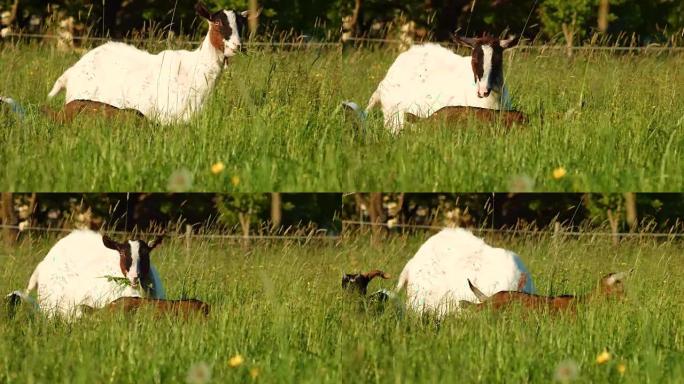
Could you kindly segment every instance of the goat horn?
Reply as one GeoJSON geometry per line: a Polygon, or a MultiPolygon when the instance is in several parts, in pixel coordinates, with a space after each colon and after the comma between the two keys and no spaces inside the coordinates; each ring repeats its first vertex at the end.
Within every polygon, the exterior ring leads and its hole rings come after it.
{"type": "Polygon", "coordinates": [[[481,291],[468,279],[467,279],[469,286],[471,290],[480,302],[484,302],[489,298],[481,291]]]}

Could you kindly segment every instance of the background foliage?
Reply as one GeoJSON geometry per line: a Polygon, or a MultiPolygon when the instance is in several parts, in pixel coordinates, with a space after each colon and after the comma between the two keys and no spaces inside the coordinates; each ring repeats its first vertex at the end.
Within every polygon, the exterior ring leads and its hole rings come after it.
{"type": "MultiPolygon", "coordinates": [[[[563,23],[575,22],[578,35],[585,36],[596,29],[600,0],[484,0],[336,0],[328,1],[306,0],[264,0],[257,3],[263,10],[260,22],[263,30],[304,34],[321,38],[338,39],[343,17],[352,15],[356,6],[360,9],[356,22],[357,32],[362,35],[383,34],[396,29],[398,23],[413,21],[437,39],[447,39],[450,32],[459,29],[468,33],[480,33],[488,31],[498,34],[507,29],[516,33],[524,32],[529,37],[541,35],[548,39],[559,34],[563,23]]],[[[16,23],[21,28],[38,28],[46,26],[51,18],[73,16],[78,21],[94,28],[94,34],[109,34],[118,38],[151,25],[178,32],[188,31],[196,21],[193,9],[195,0],[179,0],[172,2],[145,0],[126,1],[122,0],[59,0],[46,2],[42,0],[0,0],[0,7],[8,11],[16,1],[19,7],[16,23]],[[36,19],[44,22],[38,27],[36,19]]],[[[642,41],[661,40],[673,35],[681,34],[684,26],[684,2],[677,0],[609,0],[609,33],[634,35],[642,41]]],[[[207,2],[212,9],[224,8],[247,9],[248,0],[216,0],[207,2]]]]}

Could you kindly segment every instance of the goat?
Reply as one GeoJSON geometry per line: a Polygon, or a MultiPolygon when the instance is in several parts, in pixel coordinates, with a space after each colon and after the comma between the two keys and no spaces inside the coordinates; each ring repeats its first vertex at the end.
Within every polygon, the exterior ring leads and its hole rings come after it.
{"type": "Polygon", "coordinates": [[[364,112],[352,102],[342,103],[346,108],[355,110],[361,119],[365,119],[370,110],[380,103],[384,117],[384,125],[394,133],[399,133],[405,122],[405,115],[409,113],[420,118],[426,118],[442,108],[452,106],[472,107],[496,110],[511,110],[511,102],[504,83],[503,70],[503,51],[516,45],[520,39],[513,37],[503,40],[487,36],[476,38],[467,38],[454,36],[454,42],[472,48],[471,57],[460,56],[448,49],[433,43],[414,46],[398,56],[371,97],[364,112]]]}
{"type": "Polygon", "coordinates": [[[156,315],[168,314],[181,317],[186,318],[196,315],[208,316],[210,312],[210,305],[199,300],[194,299],[172,300],[153,299],[137,297],[121,297],[111,302],[99,310],[92,307],[83,305],[82,308],[84,312],[91,313],[98,311],[133,313],[139,310],[150,310],[156,315]]]}
{"type": "Polygon", "coordinates": [[[501,290],[519,289],[525,292],[534,293],[534,285],[529,273],[519,256],[512,251],[492,247],[465,229],[445,229],[429,238],[419,249],[412,259],[407,262],[399,277],[395,293],[399,293],[402,289],[406,288],[407,305],[418,313],[434,312],[441,317],[454,310],[459,310],[460,300],[473,301],[477,299],[467,285],[467,278],[476,277],[485,292],[492,294],[501,290]]]}
{"type": "Polygon", "coordinates": [[[505,127],[510,128],[516,125],[522,125],[528,122],[527,117],[522,113],[518,111],[507,111],[473,107],[457,106],[449,106],[442,108],[435,112],[427,118],[423,118],[408,112],[405,115],[405,120],[410,123],[418,122],[422,120],[447,122],[466,121],[472,117],[482,121],[492,123],[500,120],[505,127]]]}
{"type": "Polygon", "coordinates": [[[41,108],[41,111],[52,120],[61,123],[66,123],[70,122],[80,115],[98,115],[109,118],[143,118],[145,115],[134,109],[120,109],[104,103],[86,100],[74,100],[67,103],[61,111],[56,112],[47,107],[41,108]]]}
{"type": "Polygon", "coordinates": [[[372,280],[376,277],[381,277],[384,279],[389,279],[390,275],[380,270],[375,269],[366,273],[357,274],[344,274],[342,278],[342,288],[348,291],[358,292],[362,295],[366,295],[367,291],[367,287],[371,280],[372,280]]]}
{"type": "Polygon", "coordinates": [[[162,242],[163,234],[148,243],[138,240],[132,240],[120,243],[90,230],[75,230],[57,242],[35,269],[24,292],[13,292],[9,297],[26,301],[32,291],[37,290],[37,301],[39,309],[49,316],[60,315],[77,317],[81,315],[81,305],[100,308],[121,297],[148,297],[158,299],[165,299],[165,293],[158,273],[150,261],[150,253],[162,242]],[[126,284],[116,281],[125,279],[126,284]]]}
{"type": "Polygon", "coordinates": [[[176,50],[166,50],[154,55],[126,44],[115,42],[108,42],[88,52],[58,78],[48,95],[51,99],[64,89],[66,93],[65,105],[77,100],[104,104],[120,110],[134,110],[146,117],[162,124],[188,121],[194,114],[202,109],[204,100],[210,92],[226,62],[242,48],[240,33],[244,28],[249,11],[237,13],[231,9],[210,13],[204,4],[200,2],[195,7],[196,13],[209,22],[209,30],[200,47],[196,51],[176,50]]]}
{"type": "Polygon", "coordinates": [[[481,291],[468,279],[468,283],[471,290],[476,297],[479,303],[466,302],[461,302],[462,305],[467,305],[479,308],[490,307],[495,310],[503,309],[517,303],[527,308],[538,310],[565,311],[574,311],[577,303],[583,301],[588,301],[604,297],[615,297],[619,298],[623,297],[624,293],[623,281],[627,275],[626,271],[618,273],[611,273],[603,277],[599,282],[596,290],[583,296],[566,295],[554,296],[543,296],[517,291],[500,291],[490,296],[488,296],[481,291]]]}

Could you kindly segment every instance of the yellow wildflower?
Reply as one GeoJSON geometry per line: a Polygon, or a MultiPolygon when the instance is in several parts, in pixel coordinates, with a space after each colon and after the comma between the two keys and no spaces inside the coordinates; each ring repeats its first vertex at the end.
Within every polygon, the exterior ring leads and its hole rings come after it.
{"type": "Polygon", "coordinates": [[[214,163],[211,167],[211,172],[214,174],[218,174],[222,172],[225,168],[225,167],[224,163],[220,162],[221,161],[214,163]]]}
{"type": "Polygon", "coordinates": [[[231,177],[231,183],[233,186],[237,186],[240,182],[240,180],[239,176],[235,175],[231,177]]]}
{"type": "Polygon", "coordinates": [[[624,374],[626,371],[626,365],[623,363],[622,363],[617,366],[617,369],[620,374],[620,375],[624,375],[624,374]]]}
{"type": "Polygon", "coordinates": [[[612,357],[610,353],[606,350],[604,350],[597,356],[596,361],[597,364],[603,364],[609,361],[611,358],[612,357]]]}
{"type": "Polygon", "coordinates": [[[260,372],[259,368],[253,367],[255,368],[250,369],[250,373],[249,371],[250,376],[252,379],[256,379],[258,376],[260,372]]]}
{"type": "Polygon", "coordinates": [[[229,359],[228,364],[231,368],[235,368],[239,366],[244,362],[244,358],[239,354],[237,354],[229,359]]]}
{"type": "Polygon", "coordinates": [[[553,178],[557,180],[559,180],[566,176],[567,172],[565,168],[563,167],[559,167],[553,170],[553,178]]]}

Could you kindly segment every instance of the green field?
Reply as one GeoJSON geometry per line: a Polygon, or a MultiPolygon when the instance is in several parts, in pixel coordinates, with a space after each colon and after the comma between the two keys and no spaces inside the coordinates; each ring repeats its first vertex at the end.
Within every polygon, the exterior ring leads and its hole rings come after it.
{"type": "MultiPolygon", "coordinates": [[[[487,237],[490,243],[517,251],[528,265],[540,293],[582,293],[591,289],[600,276],[608,272],[636,269],[626,283],[625,301],[580,306],[576,315],[523,314],[516,310],[496,314],[485,312],[449,317],[440,322],[399,311],[396,307],[365,306],[361,299],[340,291],[340,274],[380,267],[396,277],[423,240],[419,237],[394,237],[373,245],[366,236],[348,236],[337,244],[314,244],[254,243],[249,249],[237,244],[196,240],[187,249],[183,241],[167,241],[153,256],[171,298],[196,297],[211,303],[212,312],[208,319],[183,322],[173,318],[154,319],[149,312],[133,316],[99,314],[68,324],[31,315],[24,308],[12,319],[0,312],[0,382],[13,383],[49,382],[90,383],[114,382],[159,383],[184,382],[193,364],[207,364],[213,382],[251,382],[250,372],[261,382],[380,382],[385,383],[524,382],[549,383],[554,379],[559,363],[581,382],[675,383],[684,380],[684,262],[681,241],[630,240],[613,247],[607,238],[487,237]],[[229,358],[239,354],[245,361],[236,368],[229,367],[229,358]],[[606,348],[612,359],[597,365],[596,357],[606,348]]],[[[32,239],[12,248],[0,248],[0,293],[24,287],[32,270],[55,240],[32,239]]],[[[395,285],[395,279],[371,283],[370,290],[395,285]]]]}
{"type": "MultiPolygon", "coordinates": [[[[163,127],[141,121],[122,121],[83,117],[69,126],[50,123],[38,111],[55,79],[80,56],[76,53],[59,53],[49,45],[0,45],[0,95],[11,96],[27,105],[30,114],[22,123],[0,112],[0,189],[40,191],[161,191],[187,189],[197,191],[338,191],[342,190],[485,191],[533,190],[538,191],[682,191],[684,185],[684,55],[675,53],[634,55],[602,52],[584,53],[570,60],[559,51],[513,51],[505,59],[506,74],[515,106],[530,116],[530,124],[507,132],[503,127],[473,121],[450,126],[440,123],[415,124],[395,138],[383,128],[380,110],[372,114],[365,129],[356,133],[339,109],[341,100],[354,100],[364,105],[396,56],[396,51],[363,49],[342,53],[334,49],[275,52],[252,50],[248,56],[236,57],[223,75],[204,112],[188,124],[163,127]],[[214,163],[222,162],[226,168],[217,176],[209,170],[214,163]],[[568,172],[561,180],[551,176],[557,167],[568,172]],[[169,183],[172,173],[182,170],[181,182],[169,183]]],[[[50,103],[59,108],[63,95],[50,103]]]]}

